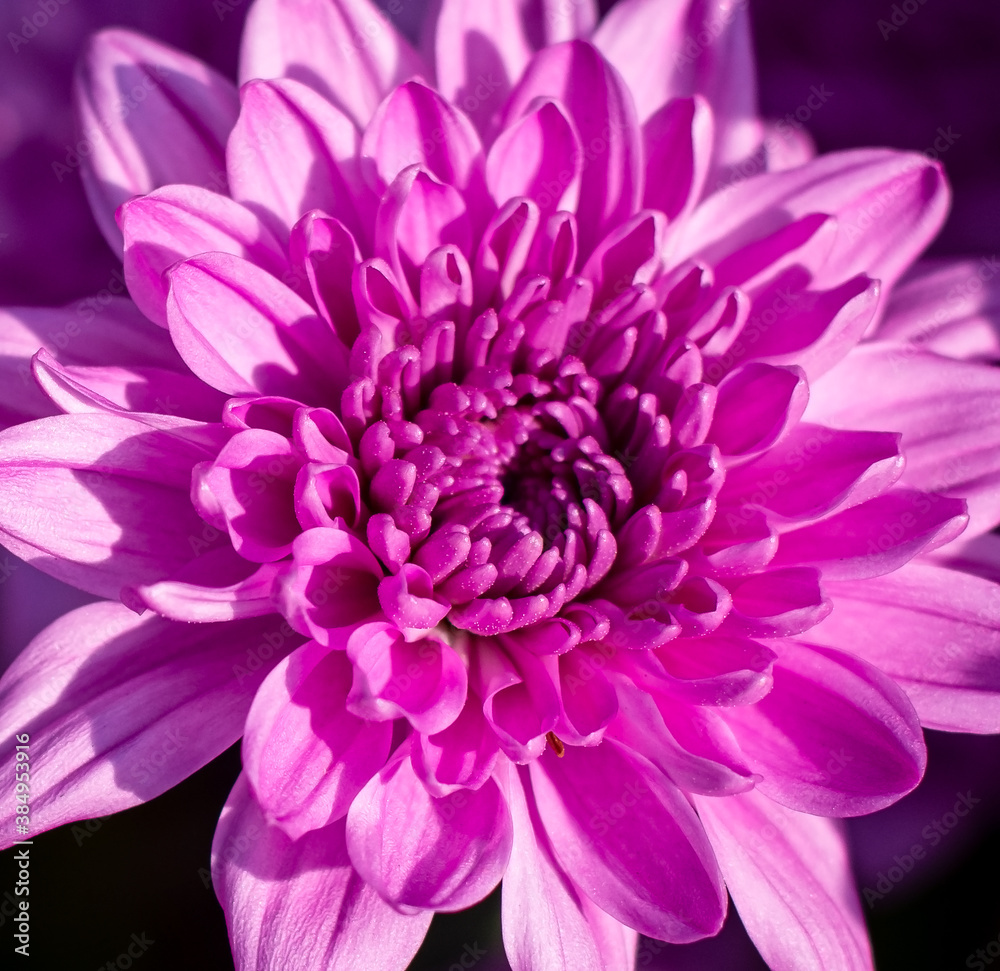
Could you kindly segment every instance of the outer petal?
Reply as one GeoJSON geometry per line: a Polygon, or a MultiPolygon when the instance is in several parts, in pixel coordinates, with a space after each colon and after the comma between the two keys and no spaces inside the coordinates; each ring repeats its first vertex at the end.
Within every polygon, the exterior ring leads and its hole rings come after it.
{"type": "Polygon", "coordinates": [[[829,586],[838,606],[828,619],[808,633],[808,640],[853,651],[886,672],[905,689],[925,725],[942,730],[985,733],[1000,732],[1000,586],[990,580],[926,562],[912,562],[889,576],[863,582],[833,583],[829,586]]]}
{"type": "Polygon", "coordinates": [[[168,288],[164,273],[173,263],[207,252],[224,252],[247,259],[277,276],[288,272],[287,262],[276,239],[254,214],[226,196],[190,185],[171,185],[126,203],[121,210],[120,219],[125,238],[124,271],[131,295],[145,315],[162,326],[167,327],[165,306],[168,288]]]}
{"type": "MultiPolygon", "coordinates": [[[[16,732],[31,736],[31,828],[37,833],[74,820],[120,811],[161,794],[223,752],[239,738],[253,693],[271,664],[267,662],[295,647],[301,640],[277,615],[223,624],[184,625],[151,616],[141,618],[120,604],[100,602],[74,610],[47,628],[19,655],[0,682],[0,734],[6,746],[16,732]]],[[[6,800],[1,830],[5,846],[13,842],[13,800],[6,800]]],[[[13,793],[14,760],[10,759],[2,770],[4,785],[13,793]]]]}
{"type": "Polygon", "coordinates": [[[561,760],[549,754],[531,764],[530,773],[538,811],[558,863],[602,910],[641,933],[682,944],[718,932],[725,914],[725,894],[710,847],[698,820],[683,795],[643,758],[607,738],[596,748],[571,748],[561,760]]]}
{"type": "Polygon", "coordinates": [[[992,362],[1000,358],[1000,265],[996,256],[984,257],[978,260],[946,260],[921,262],[909,271],[894,291],[883,322],[876,335],[880,339],[908,342],[913,347],[958,359],[992,362]]]}
{"type": "Polygon", "coordinates": [[[915,787],[922,776],[927,756],[917,716],[902,690],[877,668],[848,653],[783,641],[775,642],[780,655],[773,668],[773,691],[755,705],[723,712],[751,766],[763,776],[757,789],[774,800],[797,811],[833,816],[854,816],[884,808],[915,787]]]}
{"type": "Polygon", "coordinates": [[[225,190],[224,145],[238,114],[237,93],[232,83],[196,59],[129,30],[112,29],[96,34],[80,62],[75,83],[75,96],[80,134],[90,149],[81,166],[84,185],[98,224],[112,248],[120,253],[123,239],[114,219],[115,210],[127,199],[170,183],[187,183],[225,190]]]}
{"type": "Polygon", "coordinates": [[[240,83],[253,79],[290,78],[308,85],[350,115],[357,125],[364,127],[388,90],[412,76],[427,73],[419,57],[382,12],[367,0],[257,0],[247,17],[241,54],[240,83]]]}
{"type": "Polygon", "coordinates": [[[345,815],[354,797],[386,761],[392,736],[392,722],[366,722],[344,709],[352,677],[351,664],[341,650],[331,650],[311,641],[276,666],[258,691],[248,718],[242,754],[247,776],[269,821],[294,840],[345,815]]]}
{"type": "Polygon", "coordinates": [[[354,801],[347,817],[347,844],[352,861],[367,883],[395,905],[448,911],[462,909],[482,899],[496,886],[505,870],[511,849],[512,825],[507,803],[493,779],[476,790],[460,790],[444,798],[433,798],[415,774],[405,748],[374,778],[354,801]]]}
{"type": "Polygon", "coordinates": [[[189,497],[192,467],[212,455],[209,447],[189,437],[200,430],[212,428],[177,419],[173,431],[155,429],[137,417],[106,414],[78,414],[53,417],[12,428],[0,435],[0,533],[7,548],[47,573],[97,595],[117,598],[123,584],[136,585],[168,577],[204,549],[206,524],[196,516],[189,497]]]}
{"type": "Polygon", "coordinates": [[[404,971],[419,947],[432,919],[430,910],[405,917],[392,909],[355,873],[346,853],[343,822],[307,834],[295,843],[265,819],[244,777],[240,776],[223,812],[213,845],[213,881],[226,914],[237,971],[286,971],[291,968],[329,969],[339,971],[368,971],[375,966],[386,971],[404,971]]]}
{"type": "Polygon", "coordinates": [[[578,38],[587,38],[592,32],[597,23],[599,14],[596,0],[574,0],[568,3],[563,0],[523,0],[520,4],[527,37],[535,49],[578,38]]]}
{"type": "Polygon", "coordinates": [[[347,350],[326,322],[317,317],[309,304],[275,278],[248,261],[217,252],[198,257],[177,265],[171,272],[167,312],[171,334],[186,364],[207,383],[229,394],[262,394],[284,396],[320,405],[338,401],[346,382],[347,350]]]}
{"type": "Polygon", "coordinates": [[[675,262],[691,256],[713,262],[812,213],[826,213],[837,218],[837,237],[821,265],[806,267],[814,273],[814,287],[833,286],[862,273],[880,279],[887,290],[935,235],[948,211],[949,193],[940,166],[921,156],[882,149],[865,149],[825,154],[795,169],[751,177],[709,197],[680,228],[670,253],[675,262]]]}
{"type": "Polygon", "coordinates": [[[785,809],[757,791],[726,798],[695,797],[696,807],[714,848],[728,888],[750,936],[773,971],[871,971],[873,963],[844,838],[834,821],[785,809]]]}
{"type": "Polygon", "coordinates": [[[993,529],[1000,517],[1000,370],[981,365],[949,360],[902,345],[878,342],[858,347],[828,375],[813,385],[807,418],[845,428],[901,432],[906,465],[899,484],[968,500],[970,515],[969,537],[993,529]]]}

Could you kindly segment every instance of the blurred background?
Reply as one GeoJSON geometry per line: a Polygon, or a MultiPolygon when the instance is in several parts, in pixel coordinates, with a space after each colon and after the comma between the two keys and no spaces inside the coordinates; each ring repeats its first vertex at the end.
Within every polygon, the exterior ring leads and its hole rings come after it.
{"type": "MultiPolygon", "coordinates": [[[[799,0],[751,0],[763,115],[802,120],[822,152],[868,144],[927,151],[937,144],[954,189],[954,209],[931,254],[996,256],[1000,250],[1000,5],[993,0],[838,0],[833,4],[804,4],[799,0]],[[815,86],[828,95],[819,109],[804,108],[815,86]]],[[[135,28],[196,54],[232,77],[247,0],[62,0],[47,25],[24,43],[10,41],[40,8],[38,0],[0,0],[0,304],[52,305],[70,302],[106,286],[117,264],[92,222],[76,172],[59,178],[53,171],[73,143],[69,93],[73,64],[89,32],[111,24],[135,28]]],[[[216,818],[240,766],[235,748],[178,788],[149,804],[115,816],[67,827],[38,838],[32,851],[32,957],[18,965],[53,971],[97,969],[125,954],[134,934],[150,944],[137,961],[140,971],[232,968],[222,914],[208,881],[209,850],[216,818]]],[[[989,967],[1000,948],[1000,739],[929,734],[930,760],[926,779],[914,793],[886,811],[847,824],[880,971],[989,967]],[[953,812],[961,799],[972,807],[963,818],[953,812]],[[910,859],[914,845],[925,850],[920,860],[910,859]]],[[[87,599],[0,552],[0,657],[9,661],[48,621],[87,599]]],[[[470,912],[438,918],[412,969],[505,969],[495,895],[470,912]]],[[[682,949],[642,942],[638,967],[702,971],[746,971],[765,968],[734,917],[718,939],[682,949]]],[[[425,0],[408,0],[396,20],[409,33],[417,31],[425,0]]],[[[0,915],[0,965],[13,967],[11,925],[0,915]]],[[[16,880],[11,852],[0,855],[0,902],[16,880]]]]}

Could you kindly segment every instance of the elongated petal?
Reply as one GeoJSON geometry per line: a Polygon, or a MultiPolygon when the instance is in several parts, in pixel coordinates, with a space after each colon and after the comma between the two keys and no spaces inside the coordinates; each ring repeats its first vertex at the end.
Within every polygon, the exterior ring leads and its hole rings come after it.
{"type": "Polygon", "coordinates": [[[833,816],[854,816],[884,808],[912,789],[920,781],[927,757],[917,714],[901,689],[883,672],[852,654],[783,641],[774,668],[774,688],[756,705],[725,710],[724,716],[731,726],[751,766],[763,777],[757,788],[775,801],[797,811],[833,816]]]}
{"type": "Polygon", "coordinates": [[[725,914],[725,895],[712,852],[690,805],[678,789],[640,756],[607,739],[595,748],[571,748],[561,760],[550,754],[530,764],[531,781],[539,814],[558,863],[599,907],[618,920],[650,936],[679,943],[692,941],[718,932],[725,914]]]}
{"type": "Polygon", "coordinates": [[[695,804],[711,841],[730,892],[748,932],[772,971],[871,971],[873,965],[864,922],[853,879],[844,836],[834,821],[785,809],[757,791],[722,799],[695,796],[695,804]]]}
{"type": "Polygon", "coordinates": [[[504,872],[511,851],[512,825],[506,802],[496,783],[490,780],[477,790],[460,790],[444,798],[433,798],[414,773],[408,754],[400,753],[369,783],[353,803],[347,817],[347,843],[352,862],[367,882],[395,905],[450,911],[462,909],[482,899],[496,886],[504,872]]]}
{"type": "Polygon", "coordinates": [[[933,260],[919,263],[909,271],[894,291],[881,326],[877,333],[877,338],[908,343],[916,348],[957,359],[993,362],[1000,357],[1000,264],[995,255],[974,260],[933,260]]]}
{"type": "Polygon", "coordinates": [[[244,775],[239,778],[227,802],[214,839],[212,872],[215,889],[224,908],[237,971],[282,971],[294,967],[354,971],[367,971],[375,966],[386,971],[404,971],[422,942],[432,918],[431,910],[405,916],[392,909],[355,872],[346,853],[343,821],[308,834],[295,842],[268,822],[254,798],[244,775]]]}
{"type": "MultiPolygon", "coordinates": [[[[15,660],[0,683],[0,736],[7,742],[15,733],[31,735],[31,832],[40,832],[71,821],[115,812],[148,800],[177,784],[233,744],[240,736],[253,693],[274,662],[301,641],[278,615],[221,625],[183,625],[152,616],[140,617],[120,604],[100,602],[74,610],[43,631],[15,660]]],[[[14,801],[8,800],[0,827],[5,845],[13,841],[14,801]]],[[[14,759],[0,770],[9,791],[13,791],[14,759]]]]}
{"type": "Polygon", "coordinates": [[[355,796],[386,761],[392,736],[392,722],[367,722],[349,713],[344,707],[351,682],[351,664],[341,650],[331,650],[311,641],[276,666],[258,692],[248,716],[242,755],[247,776],[268,820],[295,840],[344,816],[355,796]]]}
{"type": "Polygon", "coordinates": [[[131,31],[111,28],[94,36],[79,65],[74,88],[79,131],[89,150],[83,157],[81,170],[85,188],[99,226],[112,248],[121,253],[123,237],[115,221],[115,209],[129,198],[171,183],[188,183],[225,191],[224,146],[238,114],[238,98],[233,84],[197,59],[131,31]]]}
{"type": "Polygon", "coordinates": [[[233,198],[259,213],[282,240],[304,214],[318,208],[343,221],[356,238],[366,239],[364,232],[374,201],[367,196],[357,168],[359,135],[351,119],[310,88],[292,79],[250,82],[241,90],[241,112],[227,147],[227,166],[233,198]]]}
{"type": "Polygon", "coordinates": [[[807,633],[808,640],[855,652],[890,675],[907,692],[925,726],[950,731],[989,733],[1000,732],[1000,587],[992,581],[928,562],[914,561],[891,575],[872,580],[829,584],[838,607],[824,623],[807,633]]]}
{"type": "Polygon", "coordinates": [[[899,485],[968,500],[970,517],[969,537],[991,530],[1000,518],[1000,370],[944,358],[895,343],[876,342],[859,347],[825,377],[813,385],[808,418],[841,427],[901,432],[906,465],[899,485]]]}
{"type": "Polygon", "coordinates": [[[639,132],[629,92],[617,74],[591,45],[581,41],[572,41],[542,50],[533,58],[519,84],[512,93],[504,112],[505,127],[519,119],[538,97],[554,98],[564,105],[575,124],[586,151],[577,211],[581,256],[587,257],[604,234],[637,211],[642,197],[642,151],[639,132]]]}
{"type": "Polygon", "coordinates": [[[585,39],[590,36],[598,21],[599,13],[596,0],[574,0],[568,3],[563,0],[524,0],[520,4],[527,37],[532,46],[537,48],[579,38],[585,39]]]}
{"type": "Polygon", "coordinates": [[[304,300],[265,271],[240,258],[220,253],[197,257],[176,266],[170,273],[171,286],[167,307],[171,335],[190,369],[213,387],[230,394],[265,394],[291,397],[320,405],[338,401],[346,380],[346,348],[325,321],[320,320],[304,300]]]}
{"type": "Polygon", "coordinates": [[[155,429],[138,418],[117,414],[78,414],[52,417],[12,428],[0,435],[0,530],[7,548],[47,573],[97,595],[117,598],[121,587],[160,580],[174,573],[208,544],[203,541],[206,524],[196,516],[189,499],[191,472],[195,463],[210,458],[210,448],[187,436],[199,426],[176,419],[174,430],[155,429]]]}
{"type": "Polygon", "coordinates": [[[287,262],[276,239],[254,214],[228,197],[196,186],[172,185],[126,203],[122,208],[120,218],[125,240],[124,271],[130,294],[145,315],[162,326],[167,327],[165,304],[168,290],[165,270],[177,261],[211,251],[228,253],[246,258],[277,276],[287,272],[287,262]]]}
{"type": "Polygon", "coordinates": [[[807,265],[817,286],[835,285],[861,273],[880,280],[887,291],[940,228],[948,208],[949,194],[940,167],[921,156],[880,149],[861,149],[826,154],[794,169],[751,177],[709,197],[681,227],[671,255],[677,260],[692,256],[714,261],[811,213],[825,213],[837,217],[837,233],[832,250],[816,265],[807,265]]]}
{"type": "Polygon", "coordinates": [[[259,0],[252,7],[246,22],[240,61],[240,83],[256,79],[290,78],[307,85],[345,111],[359,127],[364,127],[387,92],[411,76],[428,74],[420,59],[384,13],[368,0],[259,0]]]}

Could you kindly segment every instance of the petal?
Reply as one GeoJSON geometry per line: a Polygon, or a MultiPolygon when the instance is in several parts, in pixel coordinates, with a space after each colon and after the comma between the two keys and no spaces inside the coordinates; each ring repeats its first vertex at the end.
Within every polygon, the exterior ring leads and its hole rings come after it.
{"type": "Polygon", "coordinates": [[[504,876],[502,895],[502,924],[505,951],[513,971],[534,971],[541,968],[571,968],[575,971],[604,971],[605,967],[583,910],[581,899],[567,876],[554,860],[544,829],[540,823],[525,769],[510,771],[507,792],[513,823],[514,836],[510,860],[504,876]]]}
{"type": "Polygon", "coordinates": [[[887,291],[938,231],[949,206],[949,193],[940,167],[923,156],[880,149],[864,149],[825,154],[795,169],[751,177],[709,197],[682,226],[670,253],[674,263],[693,257],[713,263],[754,240],[758,240],[811,213],[826,213],[837,218],[837,232],[832,251],[815,265],[807,265],[817,286],[834,286],[861,273],[880,280],[887,291]]]}
{"type": "Polygon", "coordinates": [[[995,368],[943,358],[902,345],[879,342],[859,346],[827,376],[813,384],[808,418],[841,427],[901,432],[906,465],[899,484],[912,488],[967,499],[970,515],[969,537],[991,530],[1000,519],[1000,423],[997,419],[1000,402],[1000,373],[995,368]]]}
{"type": "Polygon", "coordinates": [[[168,289],[165,270],[177,261],[211,251],[227,253],[245,258],[276,276],[289,272],[287,262],[276,239],[254,214],[226,196],[191,185],[171,185],[125,203],[119,216],[125,239],[124,270],[130,294],[145,315],[162,326],[168,326],[165,307],[168,289]]]}
{"type": "Polygon", "coordinates": [[[549,753],[529,766],[539,816],[559,865],[600,908],[624,924],[652,937],[682,943],[717,933],[725,915],[725,893],[707,838],[684,795],[640,756],[607,739],[595,748],[569,748],[562,760],[549,753]]]}
{"type": "Polygon", "coordinates": [[[599,16],[598,6],[595,0],[574,0],[568,4],[563,0],[524,0],[520,5],[528,39],[536,49],[569,40],[588,37],[596,26],[599,16]]]}
{"type": "Polygon", "coordinates": [[[365,788],[353,803],[347,817],[347,843],[350,856],[360,875],[384,898],[398,907],[406,906],[448,911],[459,910],[479,901],[497,885],[505,870],[511,849],[512,823],[507,804],[496,783],[492,779],[476,790],[460,790],[444,798],[433,798],[415,774],[405,747],[365,788]]]}
{"type": "Polygon", "coordinates": [[[782,640],[773,671],[774,689],[755,705],[724,710],[723,717],[729,722],[750,765],[763,777],[757,787],[760,792],[792,810],[830,816],[855,816],[886,807],[916,786],[924,772],[926,753],[917,714],[901,689],[884,673],[854,655],[782,640]]]}
{"type": "Polygon", "coordinates": [[[772,971],[873,971],[872,957],[844,836],[834,821],[787,810],[756,791],[722,799],[695,797],[695,804],[716,853],[727,885],[746,929],[772,971]]]}
{"type": "Polygon", "coordinates": [[[113,216],[119,205],[129,198],[171,183],[187,183],[226,191],[224,147],[238,114],[238,98],[232,83],[195,58],[129,30],[111,29],[94,35],[80,62],[74,85],[79,131],[90,152],[84,155],[81,172],[88,198],[102,232],[114,250],[121,252],[122,236],[113,216]]]}
{"type": "Polygon", "coordinates": [[[643,129],[646,159],[644,207],[662,211],[671,221],[687,215],[700,198],[708,175],[714,134],[714,120],[707,102],[698,96],[690,98],[675,98],[667,102],[646,123],[643,129]]]}
{"type": "Polygon", "coordinates": [[[8,549],[47,573],[97,595],[117,598],[122,585],[139,585],[168,577],[216,540],[218,533],[196,516],[189,497],[192,467],[211,456],[210,448],[189,436],[196,423],[179,424],[172,430],[155,429],[143,421],[121,414],[77,414],[53,417],[14,427],[0,435],[0,532],[8,549]]]}
{"type": "Polygon", "coordinates": [[[1000,358],[1000,281],[997,276],[1000,266],[996,257],[983,257],[978,260],[938,260],[919,263],[910,270],[893,292],[885,317],[875,336],[880,339],[900,342],[950,358],[991,362],[1000,358]]]}
{"type": "Polygon", "coordinates": [[[241,111],[227,148],[227,165],[232,197],[258,213],[282,241],[297,221],[310,210],[320,209],[341,220],[357,239],[366,239],[365,232],[375,201],[363,186],[357,163],[359,133],[350,119],[309,87],[293,80],[252,81],[241,90],[241,111]]]}
{"type": "Polygon", "coordinates": [[[258,0],[248,14],[240,60],[240,83],[254,79],[289,78],[309,86],[348,114],[359,127],[364,127],[387,92],[411,76],[428,74],[416,53],[395,28],[388,16],[367,0],[258,0]]]}
{"type": "Polygon", "coordinates": [[[404,971],[420,946],[433,915],[429,910],[406,917],[392,909],[356,874],[346,853],[343,822],[309,833],[295,842],[268,822],[252,794],[245,776],[240,776],[223,811],[213,845],[212,877],[225,911],[237,971],[284,971],[292,967],[336,969],[340,971],[365,971],[375,965],[386,971],[404,971]]]}
{"type": "Polygon", "coordinates": [[[264,270],[238,257],[220,253],[203,255],[179,264],[171,271],[167,313],[171,335],[184,361],[202,380],[228,394],[261,394],[286,396],[316,404],[338,402],[347,381],[347,351],[341,341],[304,300],[264,270]]]}
{"type": "Polygon", "coordinates": [[[392,722],[369,722],[350,713],[345,707],[352,679],[352,666],[342,650],[331,650],[309,641],[273,669],[258,691],[248,715],[242,751],[246,776],[269,823],[277,826],[293,840],[343,817],[355,797],[386,762],[392,738],[392,722]]]}
{"type": "Polygon", "coordinates": [[[990,733],[1000,731],[1000,587],[992,581],[927,562],[914,561],[891,575],[872,580],[829,584],[838,605],[831,616],[807,635],[811,641],[853,651],[887,673],[905,689],[925,725],[947,731],[990,733]]]}
{"type": "Polygon", "coordinates": [[[756,122],[756,84],[747,5],[716,0],[664,3],[657,0],[622,0],[611,9],[594,34],[594,43],[623,76],[633,94],[640,122],[645,122],[671,98],[704,95],[719,122],[717,160],[721,165],[733,164],[752,153],[759,138],[756,122]]]}
{"type": "MultiPolygon", "coordinates": [[[[223,752],[239,738],[253,694],[272,662],[301,641],[277,615],[225,624],[183,625],[152,616],[140,617],[120,604],[99,602],[74,610],[45,629],[15,660],[0,683],[1,737],[6,741],[17,732],[31,735],[31,825],[35,833],[69,822],[115,812],[148,800],[174,786],[223,752]]],[[[13,840],[14,800],[7,800],[8,815],[0,826],[6,846],[13,840]]],[[[6,783],[13,792],[14,759],[2,768],[6,783]]]]}
{"type": "Polygon", "coordinates": [[[638,210],[642,194],[642,147],[629,92],[617,74],[591,45],[582,41],[571,41],[541,50],[532,60],[505,108],[504,127],[508,127],[532,108],[536,97],[554,98],[565,106],[579,133],[585,155],[577,215],[579,224],[581,256],[587,257],[607,231],[627,219],[638,210]]]}

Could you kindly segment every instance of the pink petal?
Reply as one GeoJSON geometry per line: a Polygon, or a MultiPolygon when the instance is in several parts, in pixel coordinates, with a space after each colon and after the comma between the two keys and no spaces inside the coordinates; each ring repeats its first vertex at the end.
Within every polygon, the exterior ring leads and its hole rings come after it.
{"type": "Polygon", "coordinates": [[[513,822],[514,835],[510,861],[504,876],[502,896],[502,923],[505,951],[513,971],[534,971],[541,968],[572,968],[576,971],[604,971],[605,966],[584,913],[580,896],[565,873],[554,860],[544,829],[536,824],[537,812],[525,771],[509,771],[507,794],[513,822]]]}
{"type": "Polygon", "coordinates": [[[751,177],[709,197],[680,228],[671,255],[675,262],[691,257],[714,262],[810,213],[826,213],[837,218],[837,235],[831,253],[818,265],[807,265],[817,286],[833,286],[861,273],[880,280],[887,291],[937,232],[948,209],[949,193],[939,166],[923,157],[878,148],[825,154],[795,169],[751,177]]]}
{"type": "Polygon", "coordinates": [[[339,402],[339,394],[347,382],[347,350],[327,324],[316,317],[312,307],[267,272],[237,257],[219,253],[200,256],[177,265],[171,272],[167,312],[171,334],[180,353],[192,371],[209,384],[228,394],[251,394],[286,395],[316,404],[339,402]]]}
{"type": "Polygon", "coordinates": [[[428,74],[420,59],[385,14],[367,0],[262,0],[254,4],[247,18],[240,61],[240,83],[254,79],[289,78],[308,85],[333,104],[345,111],[359,127],[364,127],[387,92],[411,76],[428,74]]]}
{"type": "Polygon", "coordinates": [[[756,83],[747,7],[718,0],[694,0],[690,2],[663,3],[658,0],[624,0],[614,6],[594,33],[594,43],[623,76],[633,94],[640,122],[645,122],[671,98],[704,95],[718,121],[717,163],[730,165],[753,153],[759,138],[756,123],[756,83]]]}
{"type": "Polygon", "coordinates": [[[356,796],[386,761],[392,737],[392,721],[369,722],[350,713],[345,706],[351,684],[352,666],[342,650],[330,650],[310,641],[276,666],[258,690],[248,716],[242,750],[246,776],[268,821],[295,840],[344,816],[356,796]]]}
{"type": "Polygon", "coordinates": [[[879,342],[860,346],[824,379],[814,383],[808,417],[844,428],[901,431],[906,464],[900,485],[968,500],[970,518],[969,537],[992,529],[1000,519],[1000,424],[996,419],[1000,372],[987,366],[949,360],[902,345],[879,342]]]}
{"type": "Polygon", "coordinates": [[[419,734],[411,749],[411,759],[415,772],[433,796],[446,797],[463,788],[478,789],[489,779],[496,764],[499,751],[496,736],[483,714],[481,700],[471,695],[455,721],[442,731],[431,735],[419,734]]]}
{"type": "Polygon", "coordinates": [[[777,802],[797,811],[830,816],[855,816],[886,807],[916,786],[924,772],[926,753],[917,715],[904,693],[886,674],[852,654],[783,640],[774,669],[774,688],[757,704],[723,712],[751,766],[763,777],[756,788],[777,802]]]}
{"type": "Polygon", "coordinates": [[[357,162],[359,134],[351,119],[306,85],[293,80],[283,79],[271,81],[251,81],[241,91],[241,113],[230,138],[226,158],[232,197],[258,213],[282,241],[301,217],[311,210],[320,209],[341,220],[355,237],[363,240],[375,202],[362,184],[357,162]]]}
{"type": "Polygon", "coordinates": [[[608,230],[625,221],[638,210],[642,194],[642,150],[630,95],[620,78],[591,45],[582,41],[570,41],[541,51],[533,58],[520,82],[511,95],[504,113],[504,127],[510,126],[531,109],[536,97],[554,98],[565,106],[579,133],[586,155],[577,214],[579,224],[581,254],[586,258],[608,230]]]}
{"type": "Polygon", "coordinates": [[[908,343],[912,347],[957,359],[992,362],[1000,358],[1000,267],[996,257],[984,257],[977,260],[943,260],[920,262],[910,270],[893,292],[883,321],[877,333],[877,338],[908,343]]]}
{"type": "Polygon", "coordinates": [[[847,580],[881,576],[896,570],[922,550],[935,548],[954,538],[965,528],[968,518],[964,501],[918,492],[900,489],[866,502],[809,526],[783,533],[773,566],[812,565],[821,570],[825,580],[847,580]]]}
{"type": "Polygon", "coordinates": [[[872,971],[874,965],[844,837],[836,822],[787,810],[756,791],[722,799],[695,797],[695,804],[714,848],[727,885],[746,929],[772,971],[872,971]]]}
{"type": "Polygon", "coordinates": [[[46,418],[0,432],[0,532],[8,549],[50,575],[100,596],[117,598],[123,584],[138,585],[159,580],[175,572],[218,538],[218,533],[196,516],[189,499],[192,467],[211,456],[211,444],[200,444],[190,433],[202,427],[176,419],[173,430],[155,429],[145,422],[122,414],[77,414],[46,418]]]}
{"type": "Polygon", "coordinates": [[[546,215],[557,210],[575,211],[578,205],[584,157],[579,135],[573,123],[556,101],[545,100],[500,134],[489,153],[486,170],[488,187],[496,202],[501,206],[511,198],[524,196],[532,198],[546,215]]]}
{"type": "Polygon", "coordinates": [[[178,261],[210,251],[227,253],[245,258],[277,276],[288,272],[287,261],[276,239],[254,214],[226,196],[190,185],[171,185],[125,203],[118,215],[125,238],[124,271],[130,294],[145,315],[162,326],[168,326],[165,307],[168,289],[165,270],[178,261]]]}
{"type": "MultiPolygon", "coordinates": [[[[15,732],[31,735],[31,832],[40,832],[68,822],[115,812],[148,800],[174,786],[232,745],[240,736],[253,693],[274,661],[301,641],[277,615],[220,625],[185,625],[150,616],[142,618],[118,603],[98,602],[70,612],[43,631],[15,660],[0,683],[1,737],[12,745],[15,732]]],[[[8,800],[0,829],[5,846],[13,842],[14,801],[8,800]]],[[[14,758],[1,769],[5,785],[13,792],[14,758]]]]}
{"type": "Polygon", "coordinates": [[[364,971],[376,966],[387,971],[404,971],[417,951],[430,924],[432,911],[402,915],[387,904],[356,874],[346,853],[343,822],[307,834],[295,842],[268,822],[252,794],[245,776],[240,776],[227,802],[214,839],[212,873],[216,891],[224,907],[237,971],[285,971],[293,967],[364,971]]]}
{"type": "Polygon", "coordinates": [[[891,575],[872,580],[830,584],[838,607],[825,622],[808,633],[809,640],[855,652],[890,675],[906,691],[925,725],[947,731],[990,733],[1000,731],[1000,600],[995,582],[927,562],[914,561],[891,575]]]}
{"type": "Polygon", "coordinates": [[[98,224],[112,248],[120,253],[123,240],[113,214],[122,202],[170,183],[185,183],[226,191],[224,145],[236,120],[239,102],[232,83],[193,57],[129,30],[109,29],[94,35],[80,62],[75,81],[75,100],[80,134],[90,150],[83,158],[81,171],[84,185],[98,224]]]}
{"type": "Polygon", "coordinates": [[[512,824],[507,804],[496,783],[492,779],[476,790],[460,790],[444,798],[433,798],[414,773],[405,747],[365,788],[351,806],[347,819],[347,843],[350,856],[359,873],[382,897],[396,905],[448,911],[459,910],[478,902],[496,886],[505,871],[511,850],[512,824]]]}
{"type": "Polygon", "coordinates": [[[434,48],[438,89],[444,97],[464,110],[481,132],[489,132],[510,90],[520,77],[532,53],[524,31],[521,13],[515,3],[484,3],[473,0],[443,0],[438,15],[434,39],[434,48]]]}
{"type": "Polygon", "coordinates": [[[578,38],[587,38],[592,32],[598,21],[599,13],[596,0],[574,0],[568,3],[563,0],[524,0],[520,4],[527,37],[535,49],[578,38]]]}
{"type": "Polygon", "coordinates": [[[539,816],[558,864],[599,907],[619,921],[649,936],[680,943],[715,934],[721,926],[726,906],[724,888],[705,834],[684,795],[640,756],[607,739],[596,748],[570,748],[561,760],[550,753],[529,766],[539,816]]]}
{"type": "Polygon", "coordinates": [[[714,120],[710,108],[703,98],[697,96],[688,98],[675,98],[667,102],[646,123],[643,130],[646,160],[644,207],[661,211],[671,220],[687,215],[700,198],[709,172],[714,134],[714,120]]]}

